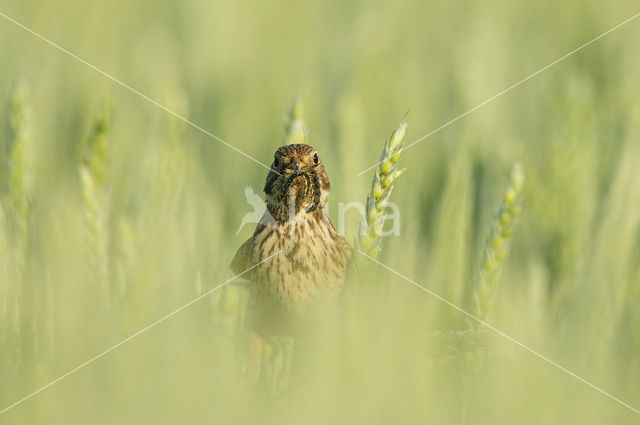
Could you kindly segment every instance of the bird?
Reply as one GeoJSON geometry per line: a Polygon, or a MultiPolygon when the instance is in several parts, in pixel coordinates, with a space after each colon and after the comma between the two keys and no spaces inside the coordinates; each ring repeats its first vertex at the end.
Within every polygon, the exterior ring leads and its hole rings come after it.
{"type": "Polygon", "coordinates": [[[299,337],[300,325],[313,302],[324,295],[337,298],[344,284],[352,249],[348,242],[336,231],[328,215],[326,203],[331,187],[325,168],[316,149],[306,144],[290,144],[277,148],[267,175],[264,189],[266,206],[265,211],[252,236],[239,247],[231,263],[233,273],[242,274],[248,280],[249,298],[247,309],[247,320],[252,342],[252,351],[260,350],[263,339],[273,337],[299,337]]]}

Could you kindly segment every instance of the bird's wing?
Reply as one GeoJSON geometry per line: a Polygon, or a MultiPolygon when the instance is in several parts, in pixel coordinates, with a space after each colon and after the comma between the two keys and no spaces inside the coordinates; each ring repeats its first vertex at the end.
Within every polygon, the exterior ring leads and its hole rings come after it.
{"type": "Polygon", "coordinates": [[[340,239],[340,244],[344,254],[347,260],[347,262],[350,261],[353,255],[353,249],[352,247],[346,239],[339,235],[340,239]]]}
{"type": "Polygon", "coordinates": [[[253,250],[254,238],[253,236],[240,246],[233,259],[230,266],[233,272],[237,274],[240,274],[246,271],[250,267],[252,266],[251,261],[251,254],[253,250]]]}

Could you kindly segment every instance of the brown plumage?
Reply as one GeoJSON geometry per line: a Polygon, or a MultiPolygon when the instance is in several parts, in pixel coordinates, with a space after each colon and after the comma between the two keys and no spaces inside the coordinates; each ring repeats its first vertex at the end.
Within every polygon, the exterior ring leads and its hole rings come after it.
{"type": "Polygon", "coordinates": [[[234,273],[241,273],[277,252],[282,251],[244,275],[250,280],[250,293],[248,309],[248,322],[251,330],[261,336],[295,336],[299,324],[312,301],[322,294],[337,295],[343,286],[348,261],[351,255],[351,247],[335,230],[327,214],[326,201],[331,186],[323,165],[315,149],[305,144],[295,144],[281,147],[275,152],[274,161],[267,176],[264,191],[266,195],[266,211],[252,236],[238,250],[231,264],[234,273]]]}

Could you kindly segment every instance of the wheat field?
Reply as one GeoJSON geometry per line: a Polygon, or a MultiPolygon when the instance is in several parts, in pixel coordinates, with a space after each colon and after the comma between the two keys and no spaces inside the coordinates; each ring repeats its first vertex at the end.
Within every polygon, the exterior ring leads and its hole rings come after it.
{"type": "Polygon", "coordinates": [[[635,18],[499,96],[492,97],[640,12],[632,0],[505,1],[297,2],[152,1],[0,0],[0,420],[0,424],[316,423],[629,424],[640,421],[640,59],[637,54],[640,20],[635,18]],[[247,337],[245,326],[246,288],[231,281],[230,260],[254,227],[240,222],[252,209],[244,195],[247,186],[260,195],[267,170],[235,148],[268,165],[278,145],[302,139],[319,150],[333,186],[328,207],[334,221],[341,217],[346,239],[362,252],[339,303],[314,308],[304,338],[265,353],[265,380],[257,389],[244,379],[238,365],[247,337]],[[399,232],[381,237],[387,203],[397,205],[399,232]],[[357,209],[340,210],[351,201],[363,205],[363,221],[357,209]],[[487,103],[445,127],[438,128],[489,99],[487,103]],[[303,108],[286,112],[296,98],[302,99],[303,108]],[[358,176],[378,161],[384,148],[386,162],[358,176]],[[59,46],[50,44],[10,20],[20,23],[59,46]]]}

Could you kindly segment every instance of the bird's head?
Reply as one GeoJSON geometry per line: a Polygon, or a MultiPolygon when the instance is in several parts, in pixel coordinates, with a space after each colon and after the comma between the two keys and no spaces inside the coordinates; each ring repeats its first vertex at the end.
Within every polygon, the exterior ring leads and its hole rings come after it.
{"type": "Polygon", "coordinates": [[[324,207],[330,188],[330,182],[316,150],[311,146],[304,144],[293,144],[280,147],[275,151],[273,163],[267,176],[264,189],[268,209],[276,219],[284,219],[298,215],[300,212],[311,213],[324,207]]]}

